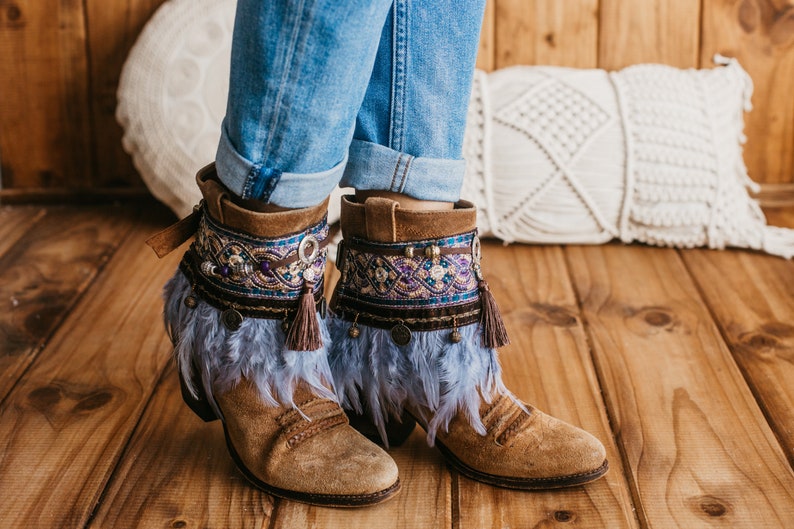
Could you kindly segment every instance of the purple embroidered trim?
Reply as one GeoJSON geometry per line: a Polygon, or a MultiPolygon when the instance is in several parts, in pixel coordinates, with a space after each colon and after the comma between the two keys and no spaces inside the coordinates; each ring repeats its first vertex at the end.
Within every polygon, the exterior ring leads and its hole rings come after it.
{"type": "Polygon", "coordinates": [[[477,232],[470,232],[460,235],[438,240],[428,240],[408,243],[382,244],[351,238],[349,247],[339,251],[345,252],[340,261],[342,276],[338,293],[340,303],[344,303],[344,298],[388,309],[429,309],[469,304],[479,299],[478,280],[473,268],[473,255],[471,249],[477,232]],[[445,249],[460,249],[461,253],[433,252],[433,246],[445,249]]]}
{"type": "Polygon", "coordinates": [[[194,264],[193,269],[196,281],[203,283],[214,291],[233,297],[275,301],[296,300],[300,295],[304,280],[313,282],[315,293],[322,289],[327,252],[323,245],[328,236],[328,226],[325,218],[318,223],[300,232],[280,238],[255,237],[234,231],[216,222],[204,211],[191,251],[194,264]]]}

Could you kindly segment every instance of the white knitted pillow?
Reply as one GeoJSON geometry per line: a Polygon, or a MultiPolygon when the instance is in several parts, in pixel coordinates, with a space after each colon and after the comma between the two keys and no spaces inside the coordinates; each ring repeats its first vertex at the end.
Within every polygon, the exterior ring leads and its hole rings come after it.
{"type": "Polygon", "coordinates": [[[758,187],[748,178],[742,157],[743,111],[749,109],[753,82],[736,61],[717,56],[715,61],[722,66],[706,70],[682,70],[660,65],[636,65],[617,72],[550,67],[513,67],[489,74],[477,73],[470,107],[464,153],[469,165],[463,192],[481,206],[480,230],[509,242],[546,243],[601,243],[616,238],[666,246],[723,248],[729,246],[758,249],[789,258],[794,254],[794,231],[767,226],[762,211],[746,190],[758,187]]]}
{"type": "MultiPolygon", "coordinates": [[[[480,206],[480,230],[509,242],[548,243],[601,243],[613,238],[670,246],[749,247],[788,257],[794,255],[794,238],[790,231],[766,226],[762,212],[745,191],[754,185],[747,177],[741,154],[743,109],[749,108],[751,80],[735,61],[719,59],[724,66],[709,70],[680,70],[658,65],[639,65],[615,73],[552,67],[515,67],[488,74],[478,71],[472,95],[464,151],[468,167],[462,195],[480,206]]],[[[197,170],[213,159],[226,101],[232,28],[236,0],[167,0],[147,24],[128,57],[119,83],[117,118],[125,130],[123,144],[152,193],[180,216],[186,216],[200,197],[193,178],[197,170]]],[[[338,219],[338,200],[333,198],[328,219],[338,219]]]]}

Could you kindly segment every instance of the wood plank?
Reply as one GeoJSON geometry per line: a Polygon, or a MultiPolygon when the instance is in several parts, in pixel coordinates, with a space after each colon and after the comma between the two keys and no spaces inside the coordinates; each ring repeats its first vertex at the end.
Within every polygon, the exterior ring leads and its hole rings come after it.
{"type": "Polygon", "coordinates": [[[555,0],[498,0],[495,11],[496,23],[496,67],[501,68],[518,64],[545,64],[586,68],[595,67],[597,63],[598,15],[598,0],[569,0],[562,2],[555,0]]]}
{"type": "Polygon", "coordinates": [[[572,287],[566,271],[566,264],[560,247],[501,246],[496,243],[484,244],[484,264],[489,284],[499,304],[513,343],[500,351],[506,385],[520,398],[555,416],[584,428],[598,437],[607,447],[611,468],[606,477],[589,485],[551,492],[524,492],[501,489],[480,484],[456,475],[459,501],[456,527],[473,529],[513,527],[549,527],[564,523],[582,527],[611,529],[637,527],[623,466],[610,429],[572,287]]]}
{"type": "Polygon", "coordinates": [[[651,527],[756,527],[761,519],[765,528],[789,527],[794,508],[794,475],[701,299],[676,250],[610,245],[602,247],[571,247],[565,251],[586,321],[610,415],[629,474],[641,524],[651,527]]]}
{"type": "Polygon", "coordinates": [[[237,470],[227,450],[220,422],[204,423],[189,410],[182,401],[176,370],[172,364],[157,388],[136,431],[115,472],[96,514],[89,526],[100,528],[211,527],[246,528],[263,528],[269,526],[273,505],[273,498],[251,487],[237,470]]]}
{"type": "Polygon", "coordinates": [[[0,303],[4,310],[0,311],[0,380],[0,403],[4,399],[19,377],[35,359],[45,342],[86,289],[129,231],[137,214],[130,209],[115,207],[92,208],[94,209],[50,208],[47,215],[24,231],[24,235],[0,257],[0,303]]]}
{"type": "Polygon", "coordinates": [[[100,495],[170,356],[170,344],[163,329],[161,291],[163,283],[173,274],[179,255],[175,253],[160,261],[144,245],[144,240],[166,223],[150,218],[140,222],[132,235],[125,240],[104,272],[57,332],[37,362],[28,370],[0,409],[0,490],[14,493],[0,495],[0,518],[7,527],[83,527],[99,499],[100,495]]]}
{"type": "Polygon", "coordinates": [[[698,66],[700,31],[700,3],[689,0],[651,0],[627,2],[623,0],[601,0],[598,51],[598,67],[610,70],[623,68],[632,64],[648,62],[661,63],[683,68],[698,66]]]}
{"type": "Polygon", "coordinates": [[[495,70],[496,19],[495,21],[496,0],[487,0],[483,20],[480,37],[480,42],[477,59],[476,67],[489,72],[495,70]]]}
{"type": "Polygon", "coordinates": [[[0,62],[0,146],[2,165],[3,186],[9,188],[62,186],[79,188],[91,179],[90,120],[88,102],[88,69],[85,45],[85,15],[82,1],[11,0],[0,3],[0,55],[5,59],[0,62]]]}
{"type": "Polygon", "coordinates": [[[780,184],[762,184],[759,192],[752,195],[757,200],[762,207],[767,208],[794,208],[794,181],[780,184]]]}
{"type": "Polygon", "coordinates": [[[694,250],[681,253],[685,263],[697,283],[756,399],[766,415],[790,462],[794,467],[794,350],[794,262],[771,256],[742,251],[724,251],[694,250]]]}
{"type": "Polygon", "coordinates": [[[754,110],[745,116],[747,141],[744,151],[744,158],[751,176],[756,181],[769,183],[794,182],[794,4],[789,0],[747,0],[739,2],[724,0],[704,0],[701,60],[702,67],[710,65],[714,54],[718,53],[737,58],[753,79],[755,88],[752,100],[754,110]]]}
{"type": "Polygon", "coordinates": [[[145,24],[164,0],[114,0],[112,8],[108,8],[108,0],[85,0],[88,23],[88,48],[91,59],[91,77],[92,81],[90,99],[92,117],[96,126],[92,140],[96,158],[97,170],[91,187],[130,186],[140,188],[144,185],[133,166],[130,156],[122,149],[121,139],[123,132],[115,119],[116,95],[121,70],[130,50],[145,24]]]}
{"type": "Polygon", "coordinates": [[[0,256],[13,246],[17,241],[28,233],[35,223],[39,221],[46,213],[46,210],[36,207],[4,207],[0,209],[0,256]]]}

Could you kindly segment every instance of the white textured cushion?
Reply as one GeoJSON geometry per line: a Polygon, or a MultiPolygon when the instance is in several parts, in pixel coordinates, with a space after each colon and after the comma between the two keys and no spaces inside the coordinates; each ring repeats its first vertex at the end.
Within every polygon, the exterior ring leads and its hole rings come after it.
{"type": "Polygon", "coordinates": [[[750,109],[751,79],[736,61],[717,56],[718,68],[699,70],[683,70],[661,65],[637,65],[615,72],[554,67],[512,67],[489,74],[477,73],[470,107],[464,154],[469,162],[464,190],[481,208],[480,230],[509,242],[546,243],[602,243],[614,238],[663,246],[723,248],[729,246],[757,249],[786,257],[794,255],[794,231],[767,226],[761,209],[746,191],[757,187],[748,177],[742,157],[743,112],[750,109]]]}
{"type": "MultiPolygon", "coordinates": [[[[720,59],[722,67],[706,70],[681,70],[659,65],[638,65],[616,72],[550,67],[515,67],[491,73],[477,72],[469,113],[464,150],[468,167],[462,195],[478,204],[480,230],[509,242],[546,243],[601,243],[616,238],[669,246],[748,247],[788,257],[794,255],[794,237],[789,230],[767,227],[762,212],[745,190],[754,185],[747,176],[741,155],[743,110],[749,107],[752,82],[736,61],[720,59]]],[[[200,197],[194,182],[195,172],[214,158],[226,101],[235,0],[168,0],[158,9],[139,37],[124,66],[118,90],[117,119],[125,129],[123,144],[152,193],[180,216],[188,214],[200,197]]],[[[339,200],[333,196],[329,220],[339,218],[339,200]]]]}

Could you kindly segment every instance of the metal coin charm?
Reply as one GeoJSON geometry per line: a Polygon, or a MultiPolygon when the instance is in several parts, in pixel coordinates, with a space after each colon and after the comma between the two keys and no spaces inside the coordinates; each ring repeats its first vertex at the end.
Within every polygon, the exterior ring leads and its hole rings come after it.
{"type": "Polygon", "coordinates": [[[458,329],[452,329],[454,330],[450,333],[449,338],[451,343],[457,343],[461,342],[462,338],[462,336],[458,329]]]}
{"type": "Polygon", "coordinates": [[[401,322],[394,326],[391,330],[391,336],[395,344],[403,346],[409,344],[412,336],[411,331],[405,324],[401,322]]]}
{"type": "Polygon", "coordinates": [[[197,306],[198,302],[197,298],[192,294],[191,294],[186,297],[185,296],[184,302],[185,306],[191,309],[193,309],[197,306]]]}
{"type": "Polygon", "coordinates": [[[348,333],[349,337],[354,339],[359,337],[360,333],[360,331],[356,324],[355,323],[348,329],[348,333]]]}
{"type": "Polygon", "coordinates": [[[224,311],[221,315],[221,319],[223,324],[227,329],[231,331],[235,331],[239,329],[242,324],[243,320],[243,316],[236,310],[231,308],[224,311]]]}

